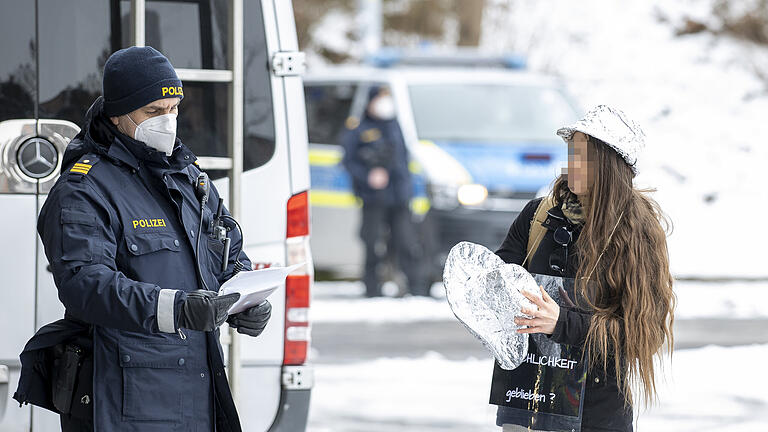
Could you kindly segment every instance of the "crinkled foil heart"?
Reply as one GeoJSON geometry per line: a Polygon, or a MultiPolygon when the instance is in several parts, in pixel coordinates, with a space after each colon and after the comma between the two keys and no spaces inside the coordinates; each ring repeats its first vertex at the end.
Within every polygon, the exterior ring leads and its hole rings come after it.
{"type": "Polygon", "coordinates": [[[521,308],[536,309],[534,305],[522,295],[520,291],[525,290],[541,298],[541,294],[535,279],[527,270],[517,264],[507,264],[495,254],[483,246],[467,242],[461,242],[452,248],[447,258],[443,276],[448,302],[454,314],[474,336],[478,338],[491,352],[502,367],[509,370],[518,367],[525,359],[528,349],[528,335],[515,333],[520,327],[513,322],[514,317],[522,315],[521,308]]]}

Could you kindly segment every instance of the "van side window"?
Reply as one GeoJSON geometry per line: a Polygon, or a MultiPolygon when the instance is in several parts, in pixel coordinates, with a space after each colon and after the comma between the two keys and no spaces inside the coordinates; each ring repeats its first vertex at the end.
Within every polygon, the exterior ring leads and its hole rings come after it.
{"type": "MultiPolygon", "coordinates": [[[[169,57],[174,67],[196,69],[229,69],[229,61],[227,57],[228,19],[229,2],[219,1],[197,1],[172,0],[156,1],[147,1],[147,44],[160,50],[169,57]]],[[[260,2],[244,2],[244,75],[244,153],[243,168],[248,170],[262,165],[271,159],[275,146],[274,120],[268,57],[260,2]]],[[[185,97],[179,112],[179,136],[197,155],[223,157],[227,155],[229,136],[228,84],[184,81],[185,97]]],[[[209,173],[215,178],[227,175],[223,170],[209,173]]]]}
{"type": "MultiPolygon", "coordinates": [[[[228,65],[227,58],[228,6],[229,2],[205,1],[162,0],[164,1],[146,1],[146,44],[157,49],[167,56],[175,68],[202,69],[226,69],[228,65]]],[[[229,134],[228,111],[228,87],[227,83],[196,82],[187,80],[183,82],[184,90],[184,98],[179,107],[178,126],[178,136],[197,156],[226,157],[229,134]]]]}
{"type": "Polygon", "coordinates": [[[0,121],[11,119],[35,118],[35,76],[36,72],[35,49],[35,3],[27,0],[3,0],[3,10],[14,12],[0,14],[0,46],[0,121]]]}
{"type": "MultiPolygon", "coordinates": [[[[130,22],[131,2],[127,0],[96,1],[90,0],[37,0],[37,17],[33,0],[2,0],[13,4],[2,9],[12,9],[14,13],[0,15],[0,34],[2,40],[19,41],[0,45],[0,120],[19,118],[46,118],[68,120],[80,125],[88,108],[100,94],[104,63],[113,52],[130,45],[132,39],[130,22]],[[37,41],[35,36],[36,20],[38,31],[37,41]]],[[[176,68],[195,69],[228,69],[228,2],[208,0],[146,0],[146,45],[155,47],[165,54],[176,68]]],[[[275,131],[268,52],[260,2],[246,0],[244,7],[244,168],[248,170],[262,165],[271,159],[275,150],[275,131]]],[[[188,80],[184,82],[184,100],[181,104],[178,121],[179,138],[199,156],[227,156],[230,131],[228,84],[219,82],[196,82],[188,80]]],[[[221,177],[227,173],[217,171],[216,176],[221,177]]]]}
{"type": "MultiPolygon", "coordinates": [[[[80,0],[75,0],[64,2],[57,0],[38,0],[39,53],[39,118],[63,119],[81,125],[86,111],[97,97],[101,94],[101,83],[104,64],[111,53],[120,48],[121,34],[121,21],[114,18],[120,14],[115,2],[80,0]]],[[[125,11],[125,21],[129,11],[125,11]]]]}
{"type": "Polygon", "coordinates": [[[260,2],[250,1],[245,1],[243,6],[245,23],[244,30],[244,95],[243,170],[246,171],[263,165],[271,159],[275,151],[275,130],[271,86],[270,87],[271,74],[266,43],[266,38],[260,2]]]}
{"type": "Polygon", "coordinates": [[[315,144],[340,144],[340,137],[350,113],[357,86],[352,84],[319,84],[315,85],[305,85],[305,97],[309,142],[315,144]]]}
{"type": "Polygon", "coordinates": [[[219,1],[151,0],[146,2],[146,44],[159,50],[167,56],[175,68],[202,69],[228,69],[229,65],[227,57],[228,19],[228,1],[219,1]]]}

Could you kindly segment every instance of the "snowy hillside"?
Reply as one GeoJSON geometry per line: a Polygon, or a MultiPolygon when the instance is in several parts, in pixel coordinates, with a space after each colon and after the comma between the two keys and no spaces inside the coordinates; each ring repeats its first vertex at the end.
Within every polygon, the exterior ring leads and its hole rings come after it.
{"type": "Polygon", "coordinates": [[[482,43],[484,48],[494,51],[514,51],[526,54],[531,68],[563,77],[585,108],[602,103],[614,104],[639,120],[649,138],[648,148],[641,162],[638,184],[657,188],[656,197],[673,221],[675,229],[669,241],[673,272],[679,276],[768,276],[767,253],[762,244],[760,223],[768,209],[768,190],[766,183],[768,121],[768,83],[759,79],[755,69],[768,63],[768,49],[732,38],[706,32],[682,36],[675,36],[675,29],[689,17],[705,23],[710,22],[711,0],[670,2],[641,0],[614,2],[591,0],[574,2],[563,0],[515,1],[505,15],[488,17],[492,29],[482,43]]]}

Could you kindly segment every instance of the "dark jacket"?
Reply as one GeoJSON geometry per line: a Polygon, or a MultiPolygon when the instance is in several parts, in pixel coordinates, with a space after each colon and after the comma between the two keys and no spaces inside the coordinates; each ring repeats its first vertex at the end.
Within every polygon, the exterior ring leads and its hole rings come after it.
{"type": "MultiPolygon", "coordinates": [[[[61,176],[51,191],[40,213],[38,229],[66,315],[91,325],[93,332],[93,405],[94,428],[98,431],[212,431],[215,423],[217,431],[241,431],[240,422],[227,383],[218,332],[199,332],[178,328],[179,311],[188,291],[199,289],[195,266],[195,244],[200,218],[200,204],[195,194],[194,183],[200,171],[194,164],[196,157],[179,141],[170,157],[120,133],[102,113],[102,101],[100,97],[88,111],[81,133],[72,140],[64,155],[61,176]]],[[[200,257],[202,273],[209,289],[215,290],[233,274],[235,249],[242,242],[234,230],[230,264],[225,272],[221,272],[221,255],[209,249],[210,223],[218,201],[218,192],[212,187],[209,204],[204,210],[200,257]]],[[[34,402],[28,395],[39,394],[38,380],[22,378],[18,394],[21,402],[34,402]]],[[[250,263],[244,253],[239,258],[250,269],[250,263]]],[[[27,347],[34,349],[37,334],[27,347]]]]}
{"type": "Polygon", "coordinates": [[[408,166],[408,156],[401,130],[396,120],[378,120],[366,114],[356,128],[343,130],[341,140],[345,154],[342,162],[351,177],[354,193],[366,203],[389,206],[408,205],[412,196],[412,183],[411,176],[408,166]],[[378,190],[372,189],[368,184],[368,175],[371,169],[378,167],[386,169],[389,175],[389,184],[384,189],[378,190]]]}
{"type": "MultiPolygon", "coordinates": [[[[618,387],[615,369],[609,360],[607,376],[601,367],[588,370],[583,407],[582,431],[632,431],[632,423],[633,415],[631,407],[625,408],[623,395],[618,387]]],[[[571,224],[567,219],[560,208],[556,207],[548,210],[548,215],[543,225],[547,229],[538,248],[530,257],[525,267],[532,273],[574,278],[578,267],[578,257],[574,245],[580,232],[580,226],[571,224]],[[564,247],[556,243],[553,238],[553,232],[560,226],[566,226],[573,234],[572,240],[567,249],[567,264],[562,272],[551,267],[550,263],[554,264],[565,255],[564,247]]],[[[531,222],[542,198],[530,201],[512,224],[503,243],[495,253],[507,263],[521,264],[525,259],[531,222]]],[[[584,310],[561,306],[558,321],[551,337],[555,342],[570,345],[583,345],[590,325],[591,315],[584,310]]]]}

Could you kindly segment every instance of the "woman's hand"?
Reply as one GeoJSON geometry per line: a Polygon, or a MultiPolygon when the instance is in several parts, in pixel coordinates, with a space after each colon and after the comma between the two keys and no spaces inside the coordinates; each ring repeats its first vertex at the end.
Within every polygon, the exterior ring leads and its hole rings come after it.
{"type": "Polygon", "coordinates": [[[514,322],[518,325],[528,326],[528,328],[518,329],[516,333],[534,333],[553,334],[560,312],[560,307],[548,294],[541,285],[540,287],[542,297],[541,299],[523,290],[521,292],[525,297],[537,306],[538,310],[533,310],[526,308],[521,309],[522,313],[533,317],[531,320],[523,317],[515,317],[514,322]]]}

